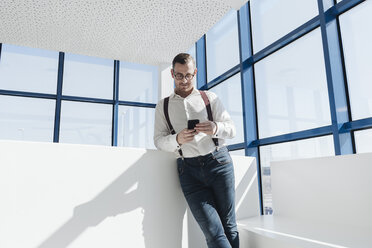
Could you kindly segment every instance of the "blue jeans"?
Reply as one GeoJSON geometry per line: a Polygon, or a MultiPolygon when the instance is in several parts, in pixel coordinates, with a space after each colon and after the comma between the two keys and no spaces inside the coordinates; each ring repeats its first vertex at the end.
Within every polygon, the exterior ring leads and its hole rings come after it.
{"type": "Polygon", "coordinates": [[[239,248],[239,236],[236,223],[235,210],[235,184],[233,164],[228,151],[226,147],[222,147],[209,154],[192,158],[177,159],[177,163],[180,182],[182,190],[193,215],[198,223],[204,234],[209,248],[239,248]]]}

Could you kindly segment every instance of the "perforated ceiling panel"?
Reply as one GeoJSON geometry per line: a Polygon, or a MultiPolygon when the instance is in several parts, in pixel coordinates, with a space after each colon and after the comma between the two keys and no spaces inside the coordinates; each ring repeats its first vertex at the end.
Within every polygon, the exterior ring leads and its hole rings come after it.
{"type": "Polygon", "coordinates": [[[216,0],[186,0],[182,1],[170,0],[149,0],[145,1],[125,0],[0,0],[0,42],[11,44],[80,54],[147,64],[170,63],[175,54],[185,51],[227,13],[232,7],[236,7],[236,1],[216,0]]]}

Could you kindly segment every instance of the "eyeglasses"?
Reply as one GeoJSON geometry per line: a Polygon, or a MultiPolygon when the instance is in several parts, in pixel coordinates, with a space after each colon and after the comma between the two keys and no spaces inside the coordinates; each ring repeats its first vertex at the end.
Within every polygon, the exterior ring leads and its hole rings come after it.
{"type": "Polygon", "coordinates": [[[189,80],[193,79],[193,78],[195,74],[191,74],[189,73],[185,75],[184,75],[181,73],[174,73],[174,77],[178,80],[183,80],[184,78],[189,81],[189,80]]]}

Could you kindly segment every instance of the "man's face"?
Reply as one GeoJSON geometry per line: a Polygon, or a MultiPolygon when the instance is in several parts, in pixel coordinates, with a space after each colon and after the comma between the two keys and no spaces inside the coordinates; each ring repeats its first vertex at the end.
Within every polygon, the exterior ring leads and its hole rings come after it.
{"type": "Polygon", "coordinates": [[[176,90],[177,93],[189,93],[192,91],[195,78],[196,78],[196,74],[197,70],[194,65],[191,61],[189,63],[185,64],[176,63],[171,71],[173,77],[175,82],[176,90]]]}

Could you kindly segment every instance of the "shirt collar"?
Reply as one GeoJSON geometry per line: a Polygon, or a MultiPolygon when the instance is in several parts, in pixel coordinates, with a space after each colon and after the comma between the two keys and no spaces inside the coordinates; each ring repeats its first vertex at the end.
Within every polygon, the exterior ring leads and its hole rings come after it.
{"type": "MultiPolygon", "coordinates": [[[[198,90],[194,87],[190,95],[189,94],[186,98],[191,96],[193,95],[200,94],[199,91],[200,90],[198,90]]],[[[175,97],[179,98],[183,98],[174,92],[170,95],[170,98],[177,98],[175,97]]]]}

